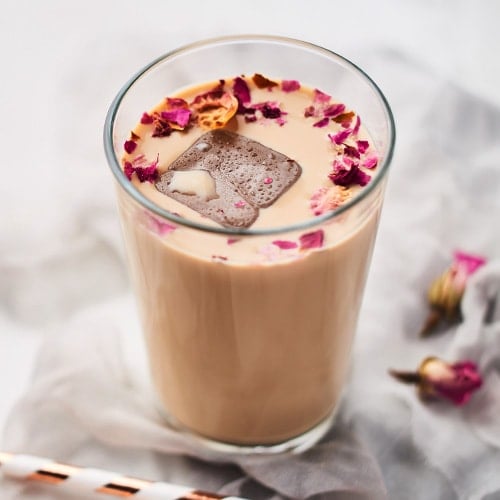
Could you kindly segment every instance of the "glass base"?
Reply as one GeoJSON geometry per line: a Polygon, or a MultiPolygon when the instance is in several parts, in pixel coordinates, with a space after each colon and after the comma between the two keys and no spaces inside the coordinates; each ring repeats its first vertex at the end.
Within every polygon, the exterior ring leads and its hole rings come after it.
{"type": "Polygon", "coordinates": [[[311,429],[296,437],[279,443],[267,445],[239,445],[222,442],[210,439],[195,433],[177,422],[171,416],[160,410],[163,417],[171,428],[177,432],[181,433],[193,446],[202,449],[210,454],[221,457],[253,455],[274,455],[286,453],[295,454],[300,454],[315,445],[331,428],[335,419],[336,414],[335,410],[311,429]]]}

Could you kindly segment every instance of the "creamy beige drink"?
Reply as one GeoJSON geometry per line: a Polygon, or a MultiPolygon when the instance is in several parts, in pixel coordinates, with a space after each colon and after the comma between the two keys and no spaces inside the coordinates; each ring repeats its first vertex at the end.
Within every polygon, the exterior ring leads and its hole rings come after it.
{"type": "Polygon", "coordinates": [[[345,381],[350,352],[381,205],[381,194],[373,193],[334,219],[326,219],[329,213],[353,201],[377,174],[378,154],[356,111],[318,90],[306,88],[298,82],[251,76],[231,78],[188,88],[166,98],[155,108],[146,110],[126,141],[122,167],[133,186],[158,206],[181,218],[217,230],[212,232],[191,228],[173,220],[166,221],[135,203],[123,190],[118,193],[128,256],[140,308],[154,384],[165,413],[177,424],[205,437],[227,443],[247,445],[274,444],[291,439],[311,429],[333,412],[345,381]],[[273,230],[310,222],[310,228],[247,236],[245,230],[273,230]],[[233,235],[216,233],[221,227],[239,232],[233,235]]]}

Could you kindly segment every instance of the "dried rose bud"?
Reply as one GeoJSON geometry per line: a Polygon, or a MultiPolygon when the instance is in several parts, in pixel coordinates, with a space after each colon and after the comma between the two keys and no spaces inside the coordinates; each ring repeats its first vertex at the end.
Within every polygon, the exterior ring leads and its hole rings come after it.
{"type": "Polygon", "coordinates": [[[449,364],[436,357],[429,357],[423,360],[416,372],[403,372],[389,369],[389,373],[398,380],[404,383],[416,385],[419,396],[423,399],[446,399],[458,406],[465,404],[470,398],[473,392],[481,387],[482,383],[482,378],[477,369],[475,363],[466,360],[452,364],[449,364]]]}
{"type": "Polygon", "coordinates": [[[443,320],[449,323],[457,321],[460,317],[460,305],[466,286],[469,277],[487,261],[482,257],[468,254],[457,250],[454,254],[454,260],[450,267],[433,282],[428,291],[428,300],[431,310],[421,331],[421,336],[428,336],[438,324],[443,320]]]}

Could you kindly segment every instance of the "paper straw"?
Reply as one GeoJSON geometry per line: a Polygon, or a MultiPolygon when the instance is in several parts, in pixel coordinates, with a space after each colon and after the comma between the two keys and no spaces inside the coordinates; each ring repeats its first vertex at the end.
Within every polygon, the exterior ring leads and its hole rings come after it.
{"type": "Polygon", "coordinates": [[[145,500],[219,500],[223,499],[234,500],[246,500],[239,497],[227,496],[165,482],[158,482],[124,476],[117,473],[98,469],[80,467],[58,463],[51,459],[29,455],[0,452],[0,469],[8,477],[52,485],[60,491],[68,493],[89,494],[98,494],[96,498],[102,496],[140,499],[145,500]]]}

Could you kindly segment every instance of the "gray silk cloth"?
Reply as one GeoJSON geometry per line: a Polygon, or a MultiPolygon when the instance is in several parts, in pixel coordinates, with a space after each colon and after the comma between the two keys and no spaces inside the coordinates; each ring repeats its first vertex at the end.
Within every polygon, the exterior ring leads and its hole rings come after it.
{"type": "MultiPolygon", "coordinates": [[[[71,199],[64,198],[70,217],[55,209],[53,218],[39,218],[36,237],[22,231],[22,225],[5,229],[13,242],[25,242],[25,253],[13,245],[12,260],[0,253],[3,286],[10,291],[9,306],[13,314],[43,326],[43,340],[28,387],[12,410],[3,431],[0,448],[54,458],[63,462],[106,469],[146,479],[170,481],[212,491],[257,499],[302,498],[342,500],[500,500],[500,312],[490,307],[500,287],[500,106],[458,79],[449,79],[444,62],[442,71],[395,43],[362,44],[350,54],[381,86],[393,108],[398,132],[397,147],[355,342],[349,381],[334,427],[315,447],[300,455],[230,459],[228,463],[213,460],[189,444],[182,436],[164,426],[141,382],[142,365],[136,362],[137,320],[127,287],[112,186],[103,182],[105,165],[98,137],[73,137],[72,147],[81,153],[75,161],[81,173],[87,166],[86,149],[100,168],[85,175],[72,172],[80,186],[71,199]],[[451,362],[469,358],[478,364],[485,383],[461,409],[444,402],[421,403],[412,387],[400,384],[386,374],[388,369],[412,370],[429,354],[451,362]],[[463,322],[424,340],[417,333],[427,311],[425,292],[430,282],[449,265],[455,249],[483,255],[489,262],[471,278],[462,304],[463,322]],[[82,289],[94,293],[95,303],[77,306],[82,289]],[[64,240],[65,247],[45,246],[43,234],[51,234],[51,243],[64,240]],[[49,318],[64,309],[64,318],[51,328],[49,318]],[[107,277],[106,286],[95,287],[104,273],[107,277]],[[37,283],[50,283],[48,288],[37,287],[37,283]]],[[[83,127],[87,116],[104,118],[105,108],[90,105],[106,71],[119,75],[120,84],[129,74],[125,56],[106,52],[106,43],[93,43],[91,59],[82,56],[65,78],[61,98],[78,118],[74,127],[83,127]],[[108,60],[118,58],[111,68],[108,60]]],[[[72,499],[50,488],[0,479],[1,500],[25,500],[72,499]]],[[[446,37],[447,27],[431,28],[424,23],[434,18],[430,4],[414,2],[408,12],[423,24],[420,33],[431,60],[440,35],[446,37]],[[425,41],[430,28],[435,45],[425,41]]],[[[141,49],[140,33],[122,35],[135,61],[141,49]]],[[[479,3],[474,8],[473,30],[486,30],[489,25],[479,3]]],[[[464,22],[470,12],[463,2],[444,3],[464,22]]],[[[320,24],[323,8],[333,20],[335,2],[318,2],[315,19],[320,24]]],[[[62,169],[70,168],[70,150],[49,160],[62,169]]],[[[386,1],[381,3],[404,19],[396,2],[386,1]]],[[[334,34],[331,40],[320,30],[319,38],[334,49],[334,34]]],[[[470,48],[483,56],[488,47],[475,47],[472,38],[470,48]]],[[[5,210],[11,205],[7,194],[0,202],[5,210]]],[[[54,200],[59,188],[55,182],[50,192],[54,200]]],[[[166,49],[180,45],[171,38],[166,49]]],[[[165,31],[175,21],[166,17],[165,31]]],[[[369,13],[371,2],[360,2],[369,13]]],[[[90,3],[97,12],[101,3],[90,3]]],[[[447,19],[442,8],[438,19],[447,19]]]]}

